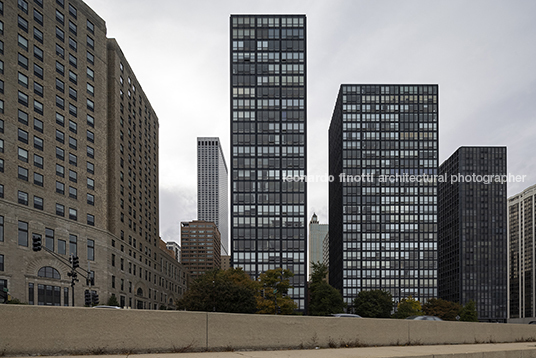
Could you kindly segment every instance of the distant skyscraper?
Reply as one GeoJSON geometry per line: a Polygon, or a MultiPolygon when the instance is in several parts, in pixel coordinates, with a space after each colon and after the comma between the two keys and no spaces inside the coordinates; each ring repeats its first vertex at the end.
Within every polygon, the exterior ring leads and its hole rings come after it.
{"type": "Polygon", "coordinates": [[[509,322],[522,323],[527,323],[536,319],[536,282],[535,267],[536,261],[535,250],[536,244],[535,240],[536,236],[536,185],[533,185],[522,192],[509,198],[508,201],[508,244],[509,256],[508,260],[509,274],[509,306],[508,311],[509,317],[509,322]]]}
{"type": "Polygon", "coordinates": [[[295,275],[291,281],[293,288],[289,292],[301,309],[305,310],[307,263],[306,182],[287,182],[284,177],[306,175],[306,17],[302,15],[232,15],[230,19],[231,107],[231,139],[232,167],[231,186],[232,193],[231,220],[232,263],[234,267],[241,267],[255,279],[264,271],[281,267],[292,271],[295,275]]]}
{"type": "Polygon", "coordinates": [[[214,222],[220,231],[223,250],[224,254],[228,252],[228,171],[219,138],[207,137],[197,137],[197,144],[197,204],[198,205],[197,212],[198,220],[214,222]]]}
{"type": "Polygon", "coordinates": [[[396,301],[411,296],[422,302],[437,295],[436,272],[436,249],[437,235],[436,212],[436,182],[412,182],[410,176],[437,174],[438,142],[438,85],[341,85],[329,130],[329,173],[334,179],[329,185],[329,226],[330,284],[342,291],[345,302],[350,305],[360,291],[380,289],[390,291],[396,301]]]}
{"type": "Polygon", "coordinates": [[[197,220],[195,221],[181,223],[181,239],[182,261],[185,269],[189,271],[192,281],[207,271],[221,268],[221,247],[220,234],[216,225],[212,222],[202,221],[197,220]]]}
{"type": "Polygon", "coordinates": [[[317,214],[313,214],[312,218],[309,224],[309,273],[313,272],[312,271],[312,263],[323,263],[323,241],[327,234],[329,229],[329,225],[325,224],[320,224],[317,218],[317,214]]]}
{"type": "Polygon", "coordinates": [[[507,175],[507,154],[506,147],[461,147],[440,166],[440,174],[448,180],[438,181],[438,296],[443,299],[464,304],[471,300],[475,301],[479,320],[490,322],[505,322],[507,317],[507,224],[506,183],[488,182],[489,175],[507,175]]]}

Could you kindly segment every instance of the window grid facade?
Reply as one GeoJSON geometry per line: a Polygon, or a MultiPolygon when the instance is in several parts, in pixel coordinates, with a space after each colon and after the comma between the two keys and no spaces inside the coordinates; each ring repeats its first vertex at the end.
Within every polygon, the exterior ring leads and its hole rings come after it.
{"type": "Polygon", "coordinates": [[[505,254],[507,247],[506,183],[489,182],[473,180],[472,176],[484,178],[489,175],[506,175],[507,154],[506,147],[461,147],[440,166],[440,175],[449,180],[438,182],[438,296],[443,299],[464,304],[473,299],[476,305],[479,321],[490,322],[506,322],[507,310],[507,258],[505,254]],[[452,183],[452,175],[457,179],[452,183]]]}
{"type": "Polygon", "coordinates": [[[344,300],[350,308],[353,300],[361,290],[383,289],[389,291],[396,301],[411,296],[423,303],[428,299],[437,296],[437,235],[436,200],[437,194],[435,181],[411,182],[404,176],[427,175],[432,176],[437,174],[438,142],[438,85],[341,85],[329,130],[329,172],[333,179],[329,186],[329,251],[330,283],[342,292],[344,300]]]}
{"type": "Polygon", "coordinates": [[[302,176],[307,174],[306,127],[306,17],[302,15],[232,15],[230,19],[231,121],[231,236],[232,266],[242,268],[255,279],[264,271],[281,267],[292,271],[295,275],[291,280],[292,289],[288,292],[298,305],[299,310],[305,310],[307,271],[306,182],[288,182],[283,179],[289,176],[302,176]]]}

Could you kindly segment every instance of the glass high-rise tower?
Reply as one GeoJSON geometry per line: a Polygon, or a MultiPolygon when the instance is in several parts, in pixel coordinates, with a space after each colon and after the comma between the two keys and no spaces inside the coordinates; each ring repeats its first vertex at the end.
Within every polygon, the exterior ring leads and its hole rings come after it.
{"type": "Polygon", "coordinates": [[[228,255],[228,171],[219,138],[215,137],[197,137],[197,212],[198,220],[207,221],[215,223],[220,233],[221,237],[222,255],[228,255]]]}
{"type": "Polygon", "coordinates": [[[281,267],[292,271],[295,275],[290,283],[294,288],[289,291],[301,310],[305,309],[305,295],[307,268],[306,181],[286,181],[287,176],[306,176],[306,15],[231,15],[230,19],[231,121],[231,237],[232,263],[234,267],[242,267],[254,278],[264,271],[281,267]]]}
{"type": "Polygon", "coordinates": [[[341,85],[329,130],[329,173],[334,179],[329,185],[329,264],[330,284],[340,290],[346,303],[350,305],[360,291],[382,289],[390,292],[396,301],[411,296],[423,303],[429,298],[437,297],[437,220],[436,211],[437,185],[435,181],[423,180],[437,174],[438,162],[438,85],[341,85]]]}

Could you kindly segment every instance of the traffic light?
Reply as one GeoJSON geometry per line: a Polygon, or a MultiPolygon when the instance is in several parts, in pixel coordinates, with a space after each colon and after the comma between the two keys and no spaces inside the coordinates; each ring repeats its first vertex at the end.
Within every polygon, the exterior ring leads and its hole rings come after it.
{"type": "Polygon", "coordinates": [[[92,301],[93,305],[98,305],[99,303],[99,297],[97,292],[96,291],[92,291],[92,301]]]}
{"type": "Polygon", "coordinates": [[[41,236],[39,235],[33,235],[32,239],[32,243],[33,251],[35,251],[36,252],[41,250],[42,249],[42,245],[41,236]]]}
{"type": "Polygon", "coordinates": [[[79,260],[78,256],[73,256],[72,261],[72,268],[75,269],[79,267],[79,260]]]}
{"type": "Polygon", "coordinates": [[[89,290],[85,290],[85,306],[91,306],[92,300],[91,294],[89,290]]]}

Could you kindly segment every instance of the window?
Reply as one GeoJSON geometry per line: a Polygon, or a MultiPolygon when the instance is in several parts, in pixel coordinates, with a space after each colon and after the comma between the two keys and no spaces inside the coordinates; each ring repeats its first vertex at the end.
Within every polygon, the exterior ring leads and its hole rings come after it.
{"type": "Polygon", "coordinates": [[[22,86],[26,88],[28,88],[28,77],[23,74],[20,72],[18,72],[18,83],[22,86]]]}
{"type": "Polygon", "coordinates": [[[0,271],[4,271],[4,255],[0,255],[0,271]]]}
{"type": "Polygon", "coordinates": [[[91,146],[87,146],[87,156],[91,158],[94,158],[94,150],[91,146]]]}
{"type": "Polygon", "coordinates": [[[70,234],[69,237],[69,250],[71,255],[77,256],[77,236],[75,235],[70,234]]]}
{"type": "Polygon", "coordinates": [[[58,253],[61,254],[65,255],[66,253],[66,241],[64,240],[58,240],[58,253]]]}
{"type": "Polygon", "coordinates": [[[0,216],[0,242],[3,242],[4,240],[4,217],[2,216],[0,216]]]}
{"type": "Polygon", "coordinates": [[[77,132],[77,123],[73,121],[69,120],[69,130],[74,133],[76,134],[77,132]]]}
{"type": "Polygon", "coordinates": [[[18,65],[19,65],[23,68],[27,70],[28,68],[28,58],[23,55],[19,53],[18,56],[18,65]]]}
{"type": "Polygon", "coordinates": [[[72,50],[76,52],[77,50],[77,43],[73,38],[69,37],[69,46],[72,50]]]}
{"type": "Polygon", "coordinates": [[[76,36],[77,34],[77,27],[73,22],[69,20],[69,31],[76,36]]]}
{"type": "Polygon", "coordinates": [[[43,15],[38,11],[34,9],[34,19],[38,24],[43,25],[43,15]]]}
{"type": "Polygon", "coordinates": [[[77,76],[73,71],[69,70],[69,79],[72,83],[77,84],[77,76]]]}
{"type": "Polygon", "coordinates": [[[69,103],[69,114],[75,117],[77,117],[77,107],[71,103],[69,103]]]}
{"type": "MultiPolygon", "coordinates": [[[[34,81],[34,93],[41,97],[43,97],[44,90],[42,85],[34,81]]],[[[42,104],[41,106],[41,112],[42,110],[42,104]]]]}
{"type": "Polygon", "coordinates": [[[74,170],[69,170],[69,180],[72,182],[76,183],[77,181],[77,172],[73,171],[74,170]]]}
{"type": "Polygon", "coordinates": [[[62,126],[64,126],[64,122],[65,120],[64,116],[58,113],[56,113],[56,123],[62,126]]]}
{"type": "Polygon", "coordinates": [[[87,93],[91,95],[92,96],[94,96],[94,86],[89,83],[87,83],[87,93]]]}
{"type": "Polygon", "coordinates": [[[87,172],[91,174],[94,174],[94,164],[90,162],[87,162],[87,172]]]}
{"type": "Polygon", "coordinates": [[[43,210],[44,200],[43,198],[36,196],[34,196],[34,208],[41,210],[43,210]]]}
{"type": "Polygon", "coordinates": [[[88,193],[87,196],[87,204],[92,205],[94,205],[94,200],[95,202],[94,195],[88,193]]]}
{"type": "Polygon", "coordinates": [[[28,181],[28,169],[24,168],[19,166],[18,169],[18,178],[25,181],[28,181]]]}
{"type": "MultiPolygon", "coordinates": [[[[56,79],[55,81],[56,85],[56,89],[64,93],[64,89],[65,85],[64,82],[57,78],[56,79]]],[[[64,106],[63,102],[62,100],[62,106],[64,106]]],[[[56,101],[57,103],[59,102],[57,101],[56,101]]],[[[61,107],[62,109],[64,108],[62,107],[61,107]]]]}
{"type": "Polygon", "coordinates": [[[76,20],[77,16],[77,9],[70,4],[69,5],[69,14],[75,18],[76,20]]]}
{"type": "Polygon", "coordinates": [[[54,251],[54,231],[53,229],[45,228],[45,239],[44,246],[49,249],[49,250],[54,251]]]}
{"type": "Polygon", "coordinates": [[[63,47],[57,44],[56,45],[56,55],[63,59],[65,55],[65,51],[63,47]]]}
{"type": "Polygon", "coordinates": [[[64,133],[56,129],[56,141],[57,141],[63,144],[64,142],[64,137],[65,137],[64,133]]]}
{"type": "Polygon", "coordinates": [[[56,206],[56,215],[61,216],[63,217],[65,214],[65,209],[63,205],[57,203],[56,206]]]}
{"type": "Polygon", "coordinates": [[[64,25],[64,16],[60,11],[56,10],[56,20],[63,25],[64,25]]]}
{"type": "Polygon", "coordinates": [[[94,71],[88,67],[87,70],[87,77],[92,80],[94,80],[94,71]]]}
{"type": "Polygon", "coordinates": [[[43,73],[44,75],[43,68],[36,64],[34,64],[34,75],[41,79],[42,79],[44,78],[43,73]]]}
{"type": "Polygon", "coordinates": [[[56,96],[56,106],[62,109],[66,108],[65,107],[65,103],[63,98],[57,95],[56,96]]]}
{"type": "Polygon", "coordinates": [[[87,36],[87,45],[89,48],[94,49],[94,40],[89,36],[87,36]]]}
{"type": "MultiPolygon", "coordinates": [[[[28,32],[28,21],[19,15],[18,18],[18,27],[23,30],[23,31],[28,32]]],[[[3,33],[3,22],[0,26],[3,33]]]]}
{"type": "Polygon", "coordinates": [[[34,184],[38,185],[39,186],[43,187],[44,183],[43,185],[44,178],[43,175],[34,172],[34,184]]]}
{"type": "Polygon", "coordinates": [[[77,199],[77,189],[73,187],[69,186],[69,197],[75,199],[77,199]]]}
{"type": "Polygon", "coordinates": [[[94,143],[94,133],[92,131],[88,130],[87,131],[87,140],[92,143],[94,143]]]}
{"type": "Polygon", "coordinates": [[[88,114],[87,117],[87,125],[91,126],[89,127],[94,127],[94,117],[92,117],[92,116],[88,114]]]}
{"type": "Polygon", "coordinates": [[[4,151],[4,140],[2,139],[0,139],[0,153],[3,153],[4,151]]]}
{"type": "Polygon", "coordinates": [[[87,242],[87,260],[92,261],[96,260],[95,259],[95,244],[94,240],[88,239],[87,242]]]}
{"type": "Polygon", "coordinates": [[[38,305],[57,306],[61,306],[61,287],[57,286],[38,284],[38,305]]]}
{"type": "Polygon", "coordinates": [[[64,65],[56,61],[56,72],[62,75],[63,77],[65,73],[65,69],[64,65]]]}
{"type": "Polygon", "coordinates": [[[57,37],[60,41],[64,42],[65,38],[65,35],[63,30],[62,30],[58,27],[56,27],[56,39],[57,37]]]}
{"type": "Polygon", "coordinates": [[[28,206],[28,193],[22,191],[18,191],[18,203],[24,205],[28,206]]]}
{"type": "Polygon", "coordinates": [[[23,124],[26,125],[28,125],[28,114],[25,112],[19,109],[18,112],[18,121],[23,124]]]}
{"type": "Polygon", "coordinates": [[[87,100],[87,109],[91,111],[94,111],[94,102],[92,100],[88,99],[87,100]]]}
{"type": "Polygon", "coordinates": [[[71,137],[69,137],[69,147],[76,150],[77,148],[77,140],[75,138],[71,137]]]}
{"type": "Polygon", "coordinates": [[[43,115],[44,111],[44,108],[42,103],[34,99],[34,112],[39,113],[37,114],[43,115]]]}
{"type": "Polygon", "coordinates": [[[39,150],[43,151],[44,145],[43,139],[40,138],[36,136],[34,136],[34,148],[38,149],[39,150]]]}
{"type": "Polygon", "coordinates": [[[69,153],[69,164],[74,165],[72,166],[77,166],[77,156],[71,153],[69,153]]]}
{"type": "Polygon", "coordinates": [[[93,190],[95,189],[95,184],[93,179],[89,178],[87,178],[87,188],[93,190]]]}
{"type": "Polygon", "coordinates": [[[28,40],[23,36],[19,34],[18,35],[18,43],[19,47],[20,47],[25,50],[28,51],[28,40]]]}
{"type": "Polygon", "coordinates": [[[56,181],[56,192],[60,194],[64,195],[65,191],[65,187],[64,183],[56,181]]]}
{"type": "Polygon", "coordinates": [[[87,20],[87,30],[92,33],[94,33],[94,25],[91,21],[87,20]]]}
{"type": "Polygon", "coordinates": [[[77,99],[77,91],[71,87],[69,87],[69,97],[72,99],[76,101],[77,99]]]}
{"type": "Polygon", "coordinates": [[[23,246],[28,246],[28,222],[18,221],[18,245],[23,246]]]}
{"type": "Polygon", "coordinates": [[[22,161],[27,163],[28,161],[28,151],[20,147],[18,147],[18,159],[22,161]]]}
{"type": "Polygon", "coordinates": [[[44,125],[42,121],[36,118],[34,118],[34,129],[38,131],[39,132],[43,133],[43,131],[44,125]]]}
{"type": "Polygon", "coordinates": [[[64,175],[64,170],[65,170],[63,166],[58,164],[56,164],[56,175],[62,177],[63,179],[64,175]]]}
{"type": "Polygon", "coordinates": [[[87,215],[87,224],[91,226],[94,226],[95,224],[95,220],[94,215],[88,214],[87,215]]]}
{"type": "Polygon", "coordinates": [[[73,208],[69,208],[69,219],[74,220],[76,221],[77,219],[77,210],[73,208]]]}
{"type": "Polygon", "coordinates": [[[34,166],[38,167],[39,168],[43,169],[43,164],[44,162],[43,157],[40,156],[36,154],[34,154],[34,166]]]}
{"type": "Polygon", "coordinates": [[[56,147],[56,158],[62,160],[64,160],[64,150],[58,147],[56,147]]]}
{"type": "Polygon", "coordinates": [[[23,105],[27,107],[28,107],[28,96],[24,93],[20,91],[18,91],[18,102],[23,105]]]}
{"type": "Polygon", "coordinates": [[[27,1],[23,0],[18,0],[18,8],[24,12],[24,13],[28,14],[28,5],[27,1]]]}
{"type": "Polygon", "coordinates": [[[44,60],[44,53],[42,49],[35,45],[34,46],[34,57],[39,60],[42,61],[44,60]]]}
{"type": "Polygon", "coordinates": [[[35,26],[34,28],[34,39],[43,44],[43,36],[44,38],[43,32],[38,29],[35,26]]]}
{"type": "Polygon", "coordinates": [[[88,51],[87,54],[87,61],[92,64],[94,64],[94,55],[88,51]]]}
{"type": "Polygon", "coordinates": [[[75,68],[77,68],[77,58],[71,54],[69,54],[69,64],[75,68]]]}

